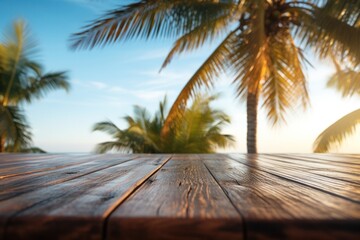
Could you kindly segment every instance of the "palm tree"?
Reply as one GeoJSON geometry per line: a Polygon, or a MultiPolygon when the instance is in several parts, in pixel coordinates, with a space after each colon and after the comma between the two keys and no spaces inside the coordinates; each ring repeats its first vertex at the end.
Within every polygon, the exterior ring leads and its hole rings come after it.
{"type": "Polygon", "coordinates": [[[19,107],[15,106],[4,106],[0,105],[0,129],[1,139],[0,148],[0,152],[14,152],[18,151],[22,148],[28,148],[31,144],[31,131],[30,127],[27,123],[26,118],[22,111],[19,107]]]}
{"type": "MultiPolygon", "coordinates": [[[[314,143],[314,152],[320,153],[327,152],[333,147],[341,144],[346,137],[354,133],[358,124],[360,124],[360,109],[357,109],[338,120],[326,129],[319,135],[314,143]]],[[[340,70],[337,65],[338,70],[330,79],[327,84],[328,87],[332,87],[336,89],[341,93],[343,97],[349,97],[355,95],[360,96],[360,71],[355,71],[351,69],[340,70]]]]}
{"type": "Polygon", "coordinates": [[[360,38],[360,1],[356,0],[341,1],[335,0],[307,0],[303,1],[291,0],[175,0],[141,0],[108,13],[102,18],[85,27],[83,31],[73,35],[72,42],[73,49],[87,48],[134,38],[177,38],[162,67],[166,67],[176,55],[194,50],[215,39],[223,39],[220,43],[189,80],[176,99],[166,119],[162,134],[166,136],[173,121],[181,116],[187,101],[201,86],[212,87],[221,73],[231,73],[238,97],[247,101],[247,145],[248,153],[256,153],[258,106],[260,102],[266,110],[268,119],[274,124],[284,121],[285,113],[298,105],[299,100],[305,108],[308,102],[307,82],[303,73],[303,66],[306,61],[302,50],[308,47],[321,57],[328,57],[330,52],[338,55],[347,53],[350,60],[360,60],[360,49],[358,45],[360,38]]]}
{"type": "Polygon", "coordinates": [[[145,108],[137,106],[134,107],[134,117],[128,116],[125,117],[128,127],[123,130],[119,129],[114,123],[108,121],[97,123],[94,127],[94,131],[103,131],[113,136],[113,141],[100,143],[97,147],[96,151],[102,153],[112,150],[117,150],[136,153],[212,153],[218,148],[223,148],[231,145],[234,138],[230,135],[221,134],[221,130],[226,124],[230,123],[229,117],[224,112],[211,109],[210,105],[211,101],[215,100],[216,96],[207,97],[196,96],[190,108],[185,109],[182,119],[173,123],[168,134],[162,137],[161,132],[165,122],[166,116],[166,98],[160,103],[159,110],[152,118],[145,108]]]}
{"type": "Polygon", "coordinates": [[[65,72],[43,73],[43,68],[38,62],[34,60],[33,56],[36,52],[36,44],[31,39],[24,22],[18,21],[14,23],[12,31],[5,35],[4,39],[0,43],[0,139],[0,152],[7,151],[13,152],[30,149],[31,143],[31,130],[27,122],[21,106],[25,102],[30,103],[35,99],[39,99],[51,90],[62,89],[69,90],[70,86],[65,72]]]}

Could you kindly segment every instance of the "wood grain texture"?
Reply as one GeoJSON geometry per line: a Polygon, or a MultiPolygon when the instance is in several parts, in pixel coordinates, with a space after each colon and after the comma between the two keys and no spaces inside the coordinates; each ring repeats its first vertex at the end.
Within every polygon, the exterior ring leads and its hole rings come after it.
{"type": "MultiPolygon", "coordinates": [[[[99,169],[66,181],[55,182],[50,185],[40,185],[39,189],[24,193],[6,200],[0,201],[0,216],[5,227],[3,236],[7,239],[45,239],[55,235],[59,239],[101,239],[103,232],[103,227],[104,221],[116,206],[144,181],[156,171],[168,160],[170,156],[154,156],[152,157],[138,157],[130,161],[126,161],[120,157],[118,164],[99,169]]],[[[106,160],[103,159],[103,165],[106,166],[106,160]]]]}
{"type": "Polygon", "coordinates": [[[352,168],[353,167],[359,167],[360,165],[360,155],[356,154],[279,154],[279,155],[284,157],[285,159],[295,157],[302,157],[303,160],[307,162],[313,162],[315,161],[329,163],[332,165],[345,166],[352,168]]]}
{"type": "MultiPolygon", "coordinates": [[[[327,192],[319,190],[284,177],[288,175],[288,169],[282,168],[277,165],[265,164],[261,155],[232,155],[228,157],[223,155],[204,155],[202,158],[206,166],[217,180],[244,218],[246,229],[246,239],[357,239],[360,233],[360,205],[351,201],[327,192]],[[269,170],[270,166],[276,170],[269,170]]],[[[304,173],[304,178],[309,177],[304,173]]]]}
{"type": "Polygon", "coordinates": [[[230,157],[250,167],[260,168],[264,171],[273,175],[307,186],[332,194],[357,203],[360,203],[360,191],[359,184],[338,179],[330,177],[314,174],[306,170],[302,169],[298,166],[293,166],[288,163],[282,163],[278,161],[269,161],[269,157],[262,155],[258,155],[256,161],[249,161],[241,155],[231,154],[230,157]]]}
{"type": "Polygon", "coordinates": [[[121,204],[111,216],[108,225],[108,239],[211,239],[242,239],[243,235],[242,222],[241,217],[197,155],[178,155],[170,161],[157,173],[147,180],[144,185],[140,188],[122,204],[121,204]]]}
{"type": "MultiPolygon", "coordinates": [[[[124,156],[112,155],[99,155],[97,156],[90,156],[72,159],[71,164],[67,162],[63,163],[65,165],[58,165],[65,161],[62,159],[51,159],[51,161],[56,161],[58,166],[53,168],[43,168],[39,171],[34,171],[15,176],[12,176],[2,180],[2,187],[0,190],[0,201],[8,199],[40,188],[45,186],[47,187],[51,185],[58,184],[72,180],[91,173],[117,165],[124,162],[130,161],[137,157],[125,155],[124,156]]],[[[71,156],[65,160],[71,159],[71,156]]]]}
{"type": "Polygon", "coordinates": [[[292,169],[296,169],[305,172],[310,175],[316,175],[327,178],[330,178],[330,182],[333,179],[338,179],[336,180],[347,182],[358,185],[360,184],[360,167],[354,166],[340,166],[331,162],[324,162],[312,161],[312,159],[306,158],[296,157],[294,156],[285,158],[277,155],[264,155],[261,161],[265,161],[272,164],[278,166],[280,165],[284,170],[289,168],[292,169]]]}
{"type": "Polygon", "coordinates": [[[99,155],[77,154],[79,155],[61,155],[35,154],[31,154],[27,157],[22,155],[16,154],[14,156],[0,155],[0,179],[4,179],[14,177],[53,170],[77,165],[83,163],[89,162],[91,159],[96,160],[102,157],[99,155]]]}
{"type": "Polygon", "coordinates": [[[360,234],[360,156],[349,154],[255,154],[153,155],[149,154],[119,155],[0,154],[0,239],[145,239],[256,239],[357,239],[360,234]]]}

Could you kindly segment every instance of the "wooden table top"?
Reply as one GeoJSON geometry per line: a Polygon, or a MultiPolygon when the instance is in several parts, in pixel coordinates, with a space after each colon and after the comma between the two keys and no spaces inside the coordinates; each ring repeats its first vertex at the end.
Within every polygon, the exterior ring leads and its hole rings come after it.
{"type": "Polygon", "coordinates": [[[172,155],[122,155],[118,154],[100,155],[56,155],[0,154],[0,239],[173,239],[347,239],[360,239],[360,155],[317,154],[268,154],[248,155],[244,154],[172,155]]]}

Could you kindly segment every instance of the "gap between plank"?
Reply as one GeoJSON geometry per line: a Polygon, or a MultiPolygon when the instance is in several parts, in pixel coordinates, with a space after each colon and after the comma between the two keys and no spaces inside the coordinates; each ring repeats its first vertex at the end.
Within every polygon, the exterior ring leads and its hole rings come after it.
{"type": "MultiPolygon", "coordinates": [[[[2,236],[3,234],[3,239],[6,239],[8,228],[11,220],[23,212],[28,210],[34,207],[50,200],[61,198],[64,194],[61,194],[63,195],[53,198],[48,198],[35,203],[10,215],[6,220],[3,226],[3,231],[2,236]]],[[[66,180],[61,182],[57,182],[50,185],[48,186],[52,186],[76,179],[93,173],[99,171],[116,166],[133,160],[139,158],[139,156],[136,156],[129,159],[119,163],[113,164],[109,166],[97,169],[90,172],[84,173],[86,174],[79,175],[73,178],[70,178],[66,180]]],[[[23,194],[28,194],[34,191],[36,191],[36,189],[32,190],[24,193],[18,194],[8,199],[0,200],[0,204],[3,201],[8,200],[14,197],[17,197],[23,194]]],[[[1,238],[1,233],[0,236],[1,238]]]]}
{"type": "MultiPolygon", "coordinates": [[[[50,171],[64,169],[68,167],[79,166],[87,163],[96,161],[98,160],[98,156],[86,155],[88,156],[81,156],[79,157],[84,157],[82,160],[81,158],[79,162],[70,163],[62,165],[51,167],[44,168],[39,170],[35,170],[24,172],[12,174],[4,175],[0,176],[0,180],[3,179],[8,178],[21,176],[26,175],[42,173],[50,171]]],[[[51,159],[48,160],[55,161],[59,161],[67,157],[74,157],[71,155],[68,156],[51,158],[51,159]]],[[[32,161],[30,160],[25,160],[28,161],[32,161]]]]}
{"type": "MultiPolygon", "coordinates": [[[[226,197],[227,198],[238,213],[240,216],[242,223],[243,230],[242,228],[243,236],[243,240],[246,240],[247,238],[247,228],[245,220],[245,218],[241,212],[236,206],[229,196],[228,195],[227,191],[222,186],[215,177],[208,167],[204,161],[204,159],[200,157],[201,160],[205,167],[208,171],[209,173],[215,181],[219,186],[224,193],[226,197]]],[[[219,155],[222,156],[224,155],[219,155]]]]}
{"type": "MultiPolygon", "coordinates": [[[[115,166],[120,165],[122,164],[133,160],[138,158],[140,157],[136,156],[124,161],[119,163],[115,163],[106,167],[99,168],[92,171],[88,172],[78,175],[76,175],[67,179],[63,180],[61,179],[53,181],[48,182],[46,185],[39,186],[39,188],[37,189],[35,189],[21,193],[16,194],[13,196],[8,197],[6,198],[0,199],[0,203],[1,201],[5,201],[15,197],[35,191],[42,187],[46,187],[64,183],[93,173],[109,168],[111,168],[115,166]]],[[[85,162],[76,166],[82,166],[80,165],[87,163],[85,162]]],[[[23,209],[25,210],[29,209],[27,208],[28,209],[23,209]]],[[[37,204],[38,203],[34,204],[37,205],[37,204]]],[[[30,208],[34,206],[29,207],[30,208]]]]}
{"type": "Polygon", "coordinates": [[[125,192],[117,201],[104,212],[103,216],[104,222],[103,220],[102,233],[102,240],[106,240],[107,236],[107,232],[108,222],[111,215],[116,209],[134,193],[150,178],[155,174],[167,163],[172,159],[173,155],[169,157],[162,163],[156,168],[145,176],[139,181],[125,192]]]}

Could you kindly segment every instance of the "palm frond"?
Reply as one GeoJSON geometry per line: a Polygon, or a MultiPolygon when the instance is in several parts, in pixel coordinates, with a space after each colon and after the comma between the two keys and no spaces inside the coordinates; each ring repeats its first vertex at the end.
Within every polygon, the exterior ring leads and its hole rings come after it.
{"type": "Polygon", "coordinates": [[[355,94],[360,96],[360,71],[356,71],[351,69],[338,69],[338,71],[329,79],[327,83],[327,87],[331,87],[336,89],[337,90],[341,93],[343,97],[349,97],[354,95],[355,94]]]}
{"type": "Polygon", "coordinates": [[[95,124],[93,128],[93,131],[100,131],[105,132],[111,135],[118,135],[121,131],[113,122],[109,121],[103,121],[105,122],[100,122],[95,124]]]}
{"type": "MultiPolygon", "coordinates": [[[[229,12],[223,12],[226,13],[202,24],[193,29],[189,32],[184,34],[175,42],[173,47],[167,56],[161,68],[162,69],[166,67],[171,61],[176,54],[180,54],[185,51],[191,51],[200,47],[204,45],[205,42],[213,40],[220,37],[224,34],[229,32],[230,24],[234,22],[234,17],[236,20],[236,16],[232,16],[229,12]]],[[[242,12],[235,8],[239,11],[232,11],[238,17],[242,12]]]]}
{"type": "Polygon", "coordinates": [[[45,153],[47,152],[42,149],[38,147],[31,147],[29,148],[23,148],[18,151],[18,152],[25,153],[45,153]]]}
{"type": "Polygon", "coordinates": [[[314,152],[319,153],[327,152],[333,147],[337,146],[341,144],[345,138],[354,133],[356,127],[360,122],[360,108],[346,115],[334,123],[322,132],[317,138],[314,143],[314,152]]]}
{"type": "Polygon", "coordinates": [[[0,136],[5,136],[6,141],[5,143],[8,150],[14,152],[20,149],[29,147],[31,144],[31,131],[30,127],[27,123],[26,118],[22,111],[18,107],[10,106],[0,106],[0,136]]]}
{"type": "Polygon", "coordinates": [[[34,55],[37,51],[35,42],[31,40],[31,36],[25,22],[19,21],[14,23],[13,29],[9,33],[5,34],[4,40],[1,46],[2,51],[1,56],[2,68],[0,72],[0,95],[2,98],[1,104],[6,105],[15,105],[24,100],[29,102],[33,99],[42,97],[46,92],[57,89],[63,89],[68,90],[70,86],[67,75],[65,72],[58,72],[43,74],[43,70],[41,64],[33,60],[34,55]]]}
{"type": "MultiPolygon", "coordinates": [[[[299,101],[306,107],[308,100],[307,83],[303,73],[305,60],[302,49],[298,46],[312,48],[321,57],[328,57],[332,54],[356,67],[360,62],[359,34],[360,18],[360,1],[317,0],[301,1],[290,0],[282,1],[267,1],[261,0],[247,1],[191,0],[187,1],[179,0],[141,0],[109,13],[101,19],[86,27],[84,31],[74,35],[72,39],[73,48],[88,48],[118,41],[139,38],[147,39],[168,37],[177,39],[162,66],[166,67],[176,55],[201,47],[206,42],[223,35],[227,36],[190,79],[177,97],[165,120],[161,110],[153,117],[139,110],[134,118],[127,118],[128,123],[132,124],[127,133],[141,142],[138,150],[148,148],[157,151],[161,144],[155,150],[151,145],[158,140],[155,133],[161,128],[161,138],[179,136],[179,141],[170,144],[168,149],[173,149],[190,140],[184,151],[191,151],[199,146],[195,143],[201,140],[196,135],[200,136],[205,128],[200,128],[200,120],[194,116],[185,119],[185,113],[194,113],[196,109],[187,108],[187,102],[202,87],[211,87],[220,73],[227,71],[233,75],[238,97],[249,101],[248,109],[256,111],[249,111],[255,122],[258,103],[263,96],[263,106],[267,111],[268,117],[274,124],[283,120],[287,111],[294,108],[299,101]],[[180,122],[190,122],[182,133],[173,130],[185,125],[180,122]]],[[[211,132],[218,130],[220,126],[213,126],[211,132]]],[[[209,151],[210,147],[205,147],[201,150],[209,151]]],[[[252,135],[256,134],[256,125],[254,130],[252,135]]],[[[248,139],[256,139],[253,135],[248,139]]]]}
{"type": "MultiPolygon", "coordinates": [[[[360,38],[360,28],[353,23],[350,23],[344,19],[333,13],[331,15],[328,10],[323,8],[315,8],[312,12],[304,11],[298,11],[300,21],[301,19],[302,24],[298,32],[298,37],[304,41],[306,46],[312,47],[320,57],[324,58],[330,56],[335,50],[337,55],[344,57],[348,57],[357,66],[360,62],[360,50],[359,46],[360,38]]],[[[358,14],[356,18],[360,17],[358,14]]]]}
{"type": "Polygon", "coordinates": [[[337,1],[339,0],[327,0],[324,6],[321,8],[324,13],[335,16],[342,21],[345,22],[350,23],[348,24],[353,25],[359,20],[360,16],[360,2],[357,0],[337,1]]]}
{"type": "Polygon", "coordinates": [[[109,12],[101,19],[85,27],[84,31],[74,34],[71,39],[72,44],[72,48],[76,49],[81,48],[92,48],[97,45],[140,37],[144,38],[167,37],[176,37],[188,32],[201,24],[210,20],[220,14],[229,9],[229,7],[234,5],[230,2],[204,1],[188,0],[190,1],[176,0],[169,1],[167,0],[143,0],[138,2],[124,6],[117,10],[109,12]]]}
{"type": "Polygon", "coordinates": [[[3,44],[5,48],[6,53],[3,66],[5,67],[5,72],[8,76],[6,88],[3,89],[3,96],[2,103],[4,106],[8,105],[10,97],[11,92],[15,81],[19,71],[24,71],[23,66],[27,61],[28,56],[34,53],[35,45],[30,36],[28,29],[23,21],[18,21],[14,23],[13,28],[8,33],[4,35],[4,39],[3,44]]]}
{"type": "MultiPolygon", "coordinates": [[[[70,84],[67,79],[68,79],[66,72],[56,72],[54,73],[48,73],[43,75],[39,75],[35,77],[30,77],[28,86],[20,90],[16,95],[16,102],[24,100],[30,103],[34,98],[38,99],[43,97],[47,92],[54,90],[62,89],[66,91],[70,91],[70,84]]],[[[38,73],[41,74],[41,72],[38,73]]]]}
{"type": "Polygon", "coordinates": [[[136,153],[207,153],[214,152],[216,148],[230,146],[233,140],[232,136],[221,134],[222,128],[231,121],[223,111],[211,109],[209,105],[217,96],[197,96],[190,107],[186,109],[181,120],[171,127],[167,136],[161,136],[161,131],[164,125],[165,118],[161,116],[166,108],[165,101],[161,102],[159,107],[159,111],[152,117],[144,108],[137,106],[134,107],[134,117],[127,116],[128,128],[121,130],[114,124],[110,122],[101,122],[96,124],[94,129],[108,133],[112,136],[113,141],[105,142],[98,145],[96,151],[101,153],[112,150],[126,151],[136,153]]]}
{"type": "MultiPolygon", "coordinates": [[[[0,47],[0,133],[2,140],[5,140],[5,150],[13,152],[21,151],[25,149],[30,149],[31,141],[31,136],[30,127],[22,110],[18,105],[23,101],[31,102],[32,99],[41,97],[48,91],[61,88],[67,90],[69,86],[65,72],[55,73],[51,73],[42,75],[42,68],[40,64],[32,59],[37,51],[36,44],[32,39],[28,28],[24,21],[16,21],[10,31],[4,34],[0,47]]],[[[3,143],[0,150],[4,149],[3,143]]]]}
{"type": "Polygon", "coordinates": [[[297,107],[297,103],[300,101],[305,108],[308,103],[308,98],[307,83],[303,71],[302,61],[303,63],[301,50],[296,47],[289,32],[286,31],[268,40],[267,53],[268,74],[262,84],[262,94],[264,98],[263,107],[267,108],[267,118],[274,124],[281,122],[285,122],[285,115],[288,110],[297,107]]]}
{"type": "Polygon", "coordinates": [[[191,106],[185,110],[182,117],[170,131],[170,132],[166,137],[171,140],[166,142],[171,144],[168,144],[163,147],[170,150],[167,152],[194,153],[212,153],[218,148],[230,146],[233,139],[221,133],[222,128],[227,124],[223,120],[225,119],[229,121],[228,117],[224,112],[215,109],[211,109],[209,104],[216,99],[216,96],[211,96],[197,95],[193,100],[191,106]]]}
{"type": "Polygon", "coordinates": [[[5,47],[1,42],[0,44],[0,72],[2,72],[6,69],[6,65],[5,62],[6,64],[7,52],[5,47]]]}
{"type": "Polygon", "coordinates": [[[108,141],[110,142],[105,142],[101,143],[96,146],[95,151],[97,153],[105,153],[112,150],[118,151],[126,153],[130,153],[131,151],[128,146],[118,141],[108,141]]]}
{"type": "Polygon", "coordinates": [[[9,53],[9,57],[14,58],[18,57],[19,59],[23,58],[27,59],[37,54],[38,50],[37,45],[32,36],[29,28],[25,21],[21,20],[16,20],[13,24],[8,30],[3,33],[1,40],[2,44],[7,48],[7,52],[9,53]]]}
{"type": "Polygon", "coordinates": [[[266,75],[267,70],[266,53],[267,41],[266,43],[265,20],[265,1],[257,1],[255,9],[251,10],[251,13],[257,17],[251,18],[247,29],[240,31],[232,45],[232,53],[229,61],[230,69],[234,72],[235,76],[233,83],[236,84],[236,88],[237,96],[245,100],[248,93],[257,93],[259,90],[261,81],[266,75]]]}
{"type": "Polygon", "coordinates": [[[162,135],[166,134],[169,130],[171,125],[183,112],[185,108],[187,102],[190,97],[194,95],[197,89],[204,85],[208,88],[213,85],[214,79],[218,77],[220,73],[226,71],[226,59],[230,53],[229,47],[236,37],[235,31],[232,31],[220,44],[194,74],[186,84],[177,97],[172,106],[165,121],[163,130],[162,135]]]}
{"type": "Polygon", "coordinates": [[[168,99],[167,101],[167,97],[166,94],[162,102],[160,102],[159,107],[159,111],[155,116],[159,122],[163,123],[165,120],[167,113],[167,105],[168,99]]]}

